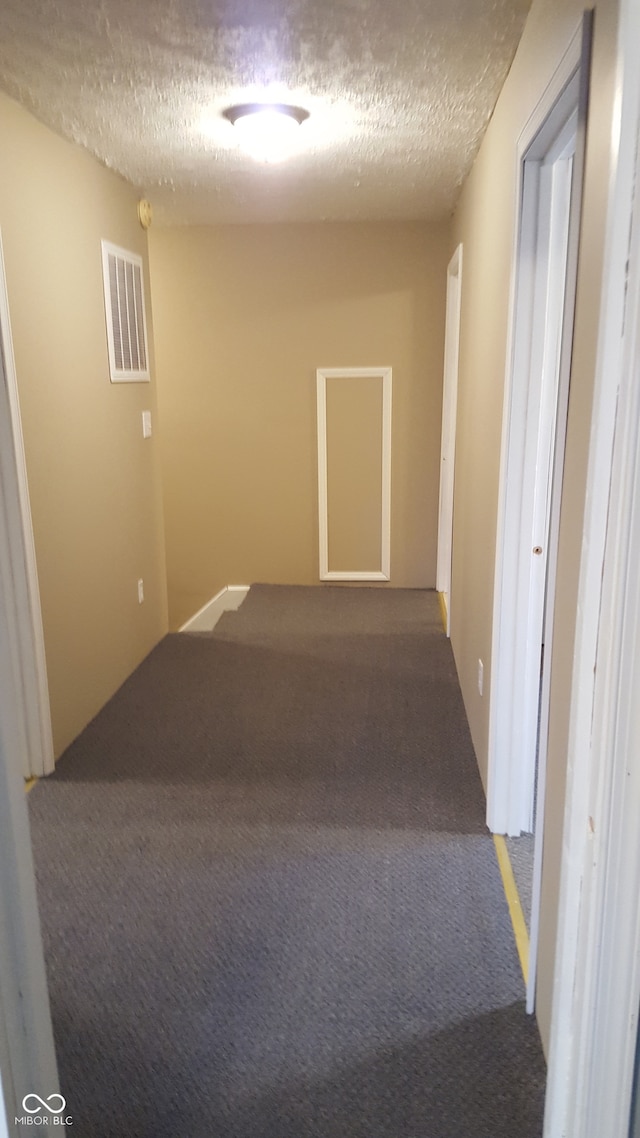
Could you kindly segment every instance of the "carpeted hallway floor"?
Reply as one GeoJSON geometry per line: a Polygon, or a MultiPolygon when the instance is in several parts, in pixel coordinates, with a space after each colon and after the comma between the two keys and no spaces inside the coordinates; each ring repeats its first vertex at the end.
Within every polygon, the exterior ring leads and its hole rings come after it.
{"type": "Polygon", "coordinates": [[[213,635],[170,635],[158,646],[28,798],[62,1087],[78,1138],[508,1138],[537,1138],[541,1133],[545,1070],[535,1023],[524,1015],[523,988],[493,848],[483,823],[484,804],[449,645],[442,632],[434,592],[254,586],[240,611],[224,615],[213,635]]]}

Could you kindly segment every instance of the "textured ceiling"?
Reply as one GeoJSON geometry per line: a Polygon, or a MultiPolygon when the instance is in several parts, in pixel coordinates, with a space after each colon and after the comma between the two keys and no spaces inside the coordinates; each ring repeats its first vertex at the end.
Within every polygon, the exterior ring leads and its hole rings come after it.
{"type": "Polygon", "coordinates": [[[2,0],[0,7],[0,87],[56,131],[83,146],[146,193],[154,205],[156,221],[167,224],[296,220],[439,219],[449,214],[474,157],[517,46],[531,0],[2,0]],[[303,127],[305,149],[283,165],[263,166],[239,153],[233,127],[220,114],[229,104],[266,99],[297,103],[312,112],[303,127]]]}

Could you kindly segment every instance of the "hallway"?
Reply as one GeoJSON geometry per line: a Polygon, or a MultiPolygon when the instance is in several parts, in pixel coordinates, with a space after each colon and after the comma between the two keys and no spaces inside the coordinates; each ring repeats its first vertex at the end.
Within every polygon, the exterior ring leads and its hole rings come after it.
{"type": "Polygon", "coordinates": [[[61,1086],[78,1132],[92,1138],[380,1138],[535,1138],[541,1134],[545,1071],[535,1020],[525,1017],[522,983],[493,846],[484,826],[484,801],[449,643],[442,632],[436,595],[432,591],[254,586],[239,612],[225,614],[213,634],[167,636],[65,753],[54,775],[34,788],[29,803],[61,1086]]]}

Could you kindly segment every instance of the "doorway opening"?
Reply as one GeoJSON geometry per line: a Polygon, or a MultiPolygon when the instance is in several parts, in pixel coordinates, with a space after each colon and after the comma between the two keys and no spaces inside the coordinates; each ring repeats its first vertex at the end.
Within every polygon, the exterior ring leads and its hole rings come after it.
{"type": "Polygon", "coordinates": [[[493,629],[487,822],[492,831],[517,840],[511,843],[512,861],[528,913],[527,1010],[534,1011],[544,818],[546,756],[557,551],[569,390],[581,206],[590,28],[586,23],[519,143],[520,195],[518,233],[515,260],[511,354],[505,401],[493,629]]]}
{"type": "Polygon", "coordinates": [[[57,1094],[58,1084],[23,778],[49,773],[54,765],[40,611],[10,329],[2,244],[0,239],[0,1070],[4,1082],[0,1090],[0,1134],[8,1134],[4,1121],[18,1115],[25,1095],[37,1087],[57,1094]]]}

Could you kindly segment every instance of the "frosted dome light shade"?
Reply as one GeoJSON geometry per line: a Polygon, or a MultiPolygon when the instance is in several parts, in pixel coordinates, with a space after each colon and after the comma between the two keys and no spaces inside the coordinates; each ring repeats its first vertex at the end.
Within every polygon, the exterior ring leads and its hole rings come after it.
{"type": "Polygon", "coordinates": [[[277,163],[294,153],[299,144],[299,131],[301,123],[310,116],[303,109],[286,105],[264,105],[257,104],[229,108],[223,115],[233,124],[243,150],[256,160],[271,163],[277,163]]]}

